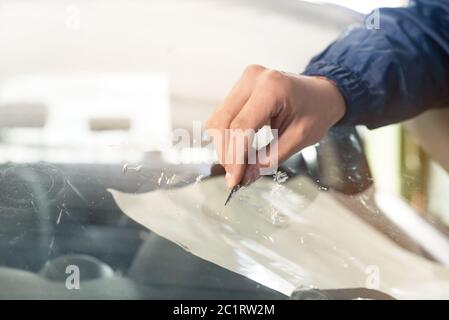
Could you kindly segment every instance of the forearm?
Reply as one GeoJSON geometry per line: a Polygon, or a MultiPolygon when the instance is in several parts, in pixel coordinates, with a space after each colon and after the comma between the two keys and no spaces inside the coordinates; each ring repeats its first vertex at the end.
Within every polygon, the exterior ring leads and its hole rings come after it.
{"type": "Polygon", "coordinates": [[[396,9],[381,9],[380,14],[380,30],[370,30],[362,26],[351,31],[344,37],[338,40],[311,61],[303,74],[327,77],[335,83],[345,100],[346,113],[339,123],[351,125],[362,124],[372,128],[408,119],[428,109],[446,106],[449,102],[449,1],[421,1],[419,6],[396,9]]]}

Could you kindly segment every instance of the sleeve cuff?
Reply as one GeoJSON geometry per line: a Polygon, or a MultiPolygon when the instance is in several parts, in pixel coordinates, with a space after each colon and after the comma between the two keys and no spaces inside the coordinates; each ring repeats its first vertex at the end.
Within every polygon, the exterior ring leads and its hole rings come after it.
{"type": "Polygon", "coordinates": [[[310,63],[302,74],[310,76],[321,76],[333,81],[342,94],[345,101],[346,107],[345,115],[334,126],[350,126],[368,123],[365,121],[370,119],[363,119],[369,115],[361,113],[364,106],[369,106],[369,103],[371,94],[367,84],[354,72],[343,66],[327,62],[322,60],[310,63]]]}

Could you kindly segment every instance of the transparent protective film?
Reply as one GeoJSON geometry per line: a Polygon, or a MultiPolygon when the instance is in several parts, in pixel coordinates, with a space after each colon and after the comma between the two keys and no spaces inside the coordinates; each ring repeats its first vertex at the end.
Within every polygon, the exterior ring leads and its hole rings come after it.
{"type": "Polygon", "coordinates": [[[332,196],[332,192],[320,191],[307,177],[294,177],[281,184],[268,179],[261,179],[249,187],[241,189],[227,206],[222,206],[228,192],[221,177],[214,177],[181,188],[154,191],[142,194],[128,194],[113,190],[109,190],[122,211],[131,218],[157,234],[177,244],[194,255],[249,278],[261,284],[290,296],[295,289],[302,288],[334,289],[364,287],[379,290],[399,299],[420,298],[449,298],[449,269],[427,260],[403,249],[352,213],[332,196]]]}

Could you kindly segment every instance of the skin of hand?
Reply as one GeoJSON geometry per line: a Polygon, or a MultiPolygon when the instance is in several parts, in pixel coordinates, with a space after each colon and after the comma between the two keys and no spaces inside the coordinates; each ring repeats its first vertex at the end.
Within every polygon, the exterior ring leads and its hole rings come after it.
{"type": "Polygon", "coordinates": [[[259,169],[267,162],[259,160],[252,164],[236,161],[246,156],[251,142],[251,137],[247,137],[243,148],[229,148],[229,131],[252,129],[256,131],[268,124],[274,129],[278,129],[277,154],[277,163],[281,163],[300,150],[319,141],[334,124],[343,117],[346,108],[344,99],[336,85],[326,78],[297,75],[268,69],[259,65],[250,65],[245,70],[229,94],[206,123],[206,128],[222,134],[213,136],[214,145],[220,162],[226,170],[226,185],[231,188],[240,183],[246,185],[255,181],[260,175],[259,169]]]}

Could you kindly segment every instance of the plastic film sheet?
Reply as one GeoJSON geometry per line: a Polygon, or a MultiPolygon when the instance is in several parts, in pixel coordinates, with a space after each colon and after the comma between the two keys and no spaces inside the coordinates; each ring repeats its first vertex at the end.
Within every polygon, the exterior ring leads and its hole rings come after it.
{"type": "Polygon", "coordinates": [[[142,194],[128,194],[109,189],[122,211],[132,219],[159,235],[177,244],[194,255],[249,278],[259,283],[289,296],[298,288],[336,289],[362,287],[378,289],[398,299],[433,298],[449,298],[449,269],[402,249],[387,237],[366,223],[332,197],[332,193],[320,191],[315,184],[303,177],[293,178],[281,184],[265,179],[261,179],[249,187],[241,189],[225,208],[223,204],[228,192],[221,177],[207,179],[185,187],[155,191],[142,194]]]}

